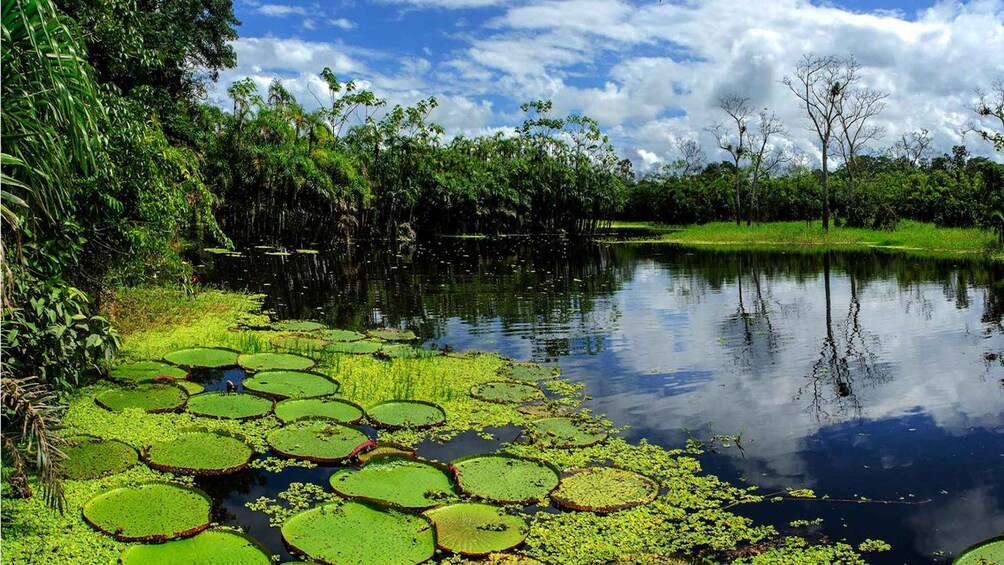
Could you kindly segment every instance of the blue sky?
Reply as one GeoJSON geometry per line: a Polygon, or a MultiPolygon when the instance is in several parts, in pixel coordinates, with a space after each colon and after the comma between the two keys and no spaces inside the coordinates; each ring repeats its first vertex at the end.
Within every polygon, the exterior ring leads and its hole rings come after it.
{"type": "MultiPolygon", "coordinates": [[[[226,72],[211,95],[223,105],[225,87],[234,80],[251,75],[262,88],[277,77],[307,106],[315,105],[313,93],[322,92],[315,75],[327,65],[342,79],[353,79],[393,103],[408,104],[434,94],[441,104],[434,117],[453,136],[508,131],[520,121],[518,104],[533,99],[552,99],[559,114],[584,113],[598,119],[622,153],[644,171],[673,160],[677,140],[695,138],[711,152],[713,144],[704,129],[722,118],[714,107],[718,96],[735,92],[777,112],[790,130],[783,143],[804,151],[809,159],[817,157],[793,96],[779,82],[804,52],[852,54],[864,65],[862,76],[869,86],[890,92],[889,107],[880,118],[888,134],[874,149],[890,144],[901,135],[922,127],[930,130],[940,151],[960,141],[959,131],[968,117],[963,110],[974,89],[1004,75],[1004,56],[987,56],[1004,52],[1004,0],[917,2],[886,0],[844,0],[828,2],[801,0],[712,0],[631,2],[619,0],[382,0],[378,2],[251,2],[238,0],[234,10],[241,21],[237,68],[226,72]]],[[[986,151],[970,140],[977,153],[986,151]]]]}

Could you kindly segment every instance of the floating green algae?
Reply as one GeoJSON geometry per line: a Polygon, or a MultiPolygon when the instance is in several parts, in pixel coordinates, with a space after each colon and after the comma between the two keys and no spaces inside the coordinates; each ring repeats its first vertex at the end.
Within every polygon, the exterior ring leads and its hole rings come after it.
{"type": "Polygon", "coordinates": [[[343,353],[357,355],[366,355],[371,354],[379,350],[385,344],[368,340],[348,342],[335,342],[325,347],[326,351],[337,353],[343,353]]]}
{"type": "Polygon", "coordinates": [[[359,405],[343,399],[325,398],[291,398],[277,403],[274,412],[280,421],[287,423],[306,418],[327,419],[342,423],[354,424],[359,422],[364,416],[364,411],[359,405]]]}
{"type": "Polygon", "coordinates": [[[1004,536],[1000,536],[983,541],[962,551],[953,561],[953,565],[1000,565],[1004,564],[1004,536]]]}
{"type": "Polygon", "coordinates": [[[550,496],[560,507],[599,513],[607,513],[650,503],[658,496],[659,487],[657,483],[645,476],[626,470],[608,467],[591,467],[566,471],[559,486],[550,496]]]}
{"type": "Polygon", "coordinates": [[[409,565],[422,563],[432,558],[435,552],[435,535],[433,527],[427,518],[387,509],[360,502],[349,502],[324,505],[294,515],[284,522],[281,529],[282,537],[291,548],[312,559],[327,564],[378,565],[409,565]]]}
{"type": "Polygon", "coordinates": [[[125,443],[114,440],[86,439],[70,440],[70,445],[61,449],[66,456],[62,463],[63,477],[72,480],[86,480],[100,478],[121,472],[135,465],[138,461],[138,455],[135,449],[125,443]]]}
{"type": "Polygon", "coordinates": [[[278,348],[296,351],[306,351],[319,350],[330,344],[331,340],[305,335],[293,334],[291,335],[277,335],[270,338],[269,343],[278,348]]]}
{"type": "Polygon", "coordinates": [[[272,450],[283,456],[320,463],[336,463],[351,457],[373,443],[362,429],[331,422],[311,422],[304,424],[292,424],[274,431],[268,435],[267,440],[272,450]]]}
{"type": "Polygon", "coordinates": [[[95,397],[95,402],[101,407],[114,412],[120,412],[126,409],[133,408],[141,409],[151,413],[166,412],[178,410],[184,407],[189,398],[188,392],[183,388],[174,384],[145,383],[134,386],[112,389],[104,392],[95,397]]]}
{"type": "Polygon", "coordinates": [[[375,405],[367,411],[368,418],[375,427],[391,429],[402,428],[426,428],[441,424],[445,421],[446,417],[444,410],[436,404],[422,401],[408,400],[390,400],[375,405]]]}
{"type": "Polygon", "coordinates": [[[140,362],[128,363],[120,365],[110,371],[110,376],[114,379],[119,381],[135,383],[146,381],[151,381],[158,377],[169,377],[170,379],[177,380],[186,379],[188,372],[178,367],[155,361],[142,361],[140,362]]]}
{"type": "Polygon", "coordinates": [[[558,485],[560,478],[558,470],[551,465],[542,461],[501,454],[486,454],[466,457],[455,460],[451,464],[455,471],[457,483],[465,493],[479,498],[502,503],[524,503],[542,499],[558,485]]]}
{"type": "Polygon", "coordinates": [[[132,545],[123,551],[119,559],[120,565],[268,565],[272,563],[271,554],[258,542],[246,534],[235,530],[221,528],[204,531],[190,538],[155,544],[132,545]]]}
{"type": "Polygon", "coordinates": [[[507,513],[502,509],[492,505],[476,503],[457,503],[430,510],[424,514],[434,522],[437,534],[437,545],[442,549],[450,552],[473,557],[487,556],[492,553],[506,551],[523,543],[530,529],[523,518],[507,513]]]}
{"type": "Polygon", "coordinates": [[[277,322],[274,326],[275,329],[280,331],[297,332],[312,332],[327,329],[327,326],[320,322],[305,320],[288,320],[277,322]]]}
{"type": "Polygon", "coordinates": [[[243,381],[244,390],[276,399],[297,398],[305,398],[327,396],[337,393],[339,389],[339,383],[323,374],[305,371],[283,370],[262,371],[243,381]]]}
{"type": "Polygon", "coordinates": [[[387,456],[372,459],[358,470],[345,469],[336,473],[330,477],[330,483],[334,491],[343,497],[363,499],[382,504],[413,510],[420,510],[435,507],[457,496],[457,492],[446,467],[407,457],[387,456]]]}
{"type": "Polygon", "coordinates": [[[536,363],[528,362],[522,363],[515,363],[504,366],[499,371],[500,376],[514,380],[521,381],[537,381],[556,377],[558,373],[554,368],[544,367],[536,363]]]}
{"type": "Polygon", "coordinates": [[[254,354],[243,354],[238,357],[238,365],[248,371],[287,370],[304,370],[309,369],[316,365],[316,360],[304,356],[286,353],[258,353],[254,354]]]}
{"type": "Polygon", "coordinates": [[[365,464],[372,460],[377,458],[390,456],[403,457],[415,457],[416,453],[414,448],[401,444],[390,442],[376,442],[371,448],[359,454],[358,458],[361,463],[365,464]]]}
{"type": "Polygon", "coordinates": [[[262,417],[270,413],[273,408],[273,400],[249,394],[228,393],[218,391],[199,394],[191,397],[188,404],[188,411],[195,415],[221,419],[233,419],[244,420],[262,417]]]}
{"type": "Polygon", "coordinates": [[[210,520],[211,500],[207,494],[200,490],[173,483],[152,482],[134,486],[116,488],[93,497],[83,507],[83,518],[95,528],[121,541],[163,541],[191,535],[208,528],[210,520]]]}
{"type": "Polygon", "coordinates": [[[208,369],[216,369],[236,366],[239,352],[232,350],[220,348],[191,348],[170,352],[164,356],[165,361],[182,367],[208,369]]]}
{"type": "Polygon", "coordinates": [[[350,330],[338,329],[333,329],[323,332],[322,334],[325,338],[335,342],[353,342],[361,340],[365,338],[365,334],[350,330]]]}
{"type": "Polygon", "coordinates": [[[229,474],[246,469],[253,455],[253,451],[245,442],[230,436],[209,432],[195,432],[182,435],[173,440],[153,445],[146,451],[144,459],[149,466],[160,471],[177,474],[196,475],[204,476],[229,474]]]}
{"type": "Polygon", "coordinates": [[[473,386],[470,394],[475,398],[483,401],[507,404],[517,404],[542,400],[544,396],[543,391],[532,385],[519,382],[497,381],[492,381],[473,386]]]}
{"type": "Polygon", "coordinates": [[[608,433],[595,422],[584,418],[564,417],[554,417],[533,421],[531,434],[538,443],[545,447],[568,448],[587,447],[601,442],[607,439],[608,433]]]}
{"type": "Polygon", "coordinates": [[[410,330],[397,328],[382,328],[370,330],[366,333],[371,337],[387,341],[413,341],[417,339],[417,335],[410,330]]]}

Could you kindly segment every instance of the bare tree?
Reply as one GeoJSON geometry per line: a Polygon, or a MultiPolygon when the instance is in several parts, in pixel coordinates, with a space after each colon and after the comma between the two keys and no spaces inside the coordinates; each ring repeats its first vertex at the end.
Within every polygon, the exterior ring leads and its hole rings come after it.
{"type": "Polygon", "coordinates": [[[747,158],[749,151],[748,127],[747,123],[752,115],[748,98],[733,94],[722,96],[718,101],[718,107],[729,115],[732,123],[729,127],[721,123],[714,124],[707,130],[716,138],[717,146],[728,153],[732,158],[735,169],[735,176],[734,181],[736,225],[741,225],[741,193],[744,174],[741,165],[742,161],[747,158]],[[735,128],[735,134],[731,129],[733,123],[735,128]]]}
{"type": "Polygon", "coordinates": [[[855,203],[855,190],[854,183],[857,170],[857,157],[868,142],[881,138],[884,133],[883,128],[869,124],[869,120],[883,111],[886,105],[884,100],[888,97],[888,93],[866,88],[852,90],[844,99],[838,117],[840,128],[838,144],[847,174],[848,180],[849,206],[848,215],[853,225],[859,225],[863,218],[858,218],[855,203]]]}
{"type": "Polygon", "coordinates": [[[810,130],[816,134],[820,142],[822,163],[823,187],[823,228],[828,231],[830,212],[828,174],[828,160],[831,143],[838,126],[840,110],[847,92],[858,79],[859,64],[852,58],[843,58],[832,55],[819,56],[809,53],[797,64],[794,78],[784,77],[783,82],[799,99],[811,122],[810,130]]]}
{"type": "Polygon", "coordinates": [[[788,134],[786,129],[774,112],[763,109],[759,114],[759,120],[755,127],[748,133],[747,137],[750,147],[751,177],[750,186],[750,194],[747,218],[747,226],[751,225],[755,215],[758,211],[759,200],[758,183],[761,178],[770,175],[791,157],[781,148],[771,143],[771,139],[788,134]]]}
{"type": "Polygon", "coordinates": [[[992,144],[997,151],[1004,151],[1004,79],[998,79],[993,84],[989,92],[978,88],[976,92],[978,100],[968,108],[978,115],[979,119],[971,123],[966,129],[975,132],[986,141],[992,144]]]}
{"type": "Polygon", "coordinates": [[[703,166],[706,158],[705,153],[698,142],[693,139],[678,139],[675,144],[677,151],[681,154],[682,162],[682,175],[686,176],[698,173],[703,166]]]}
{"type": "Polygon", "coordinates": [[[899,140],[894,145],[893,150],[897,156],[906,160],[914,167],[921,167],[927,159],[932,141],[929,130],[924,128],[907,134],[903,134],[899,140]]]}

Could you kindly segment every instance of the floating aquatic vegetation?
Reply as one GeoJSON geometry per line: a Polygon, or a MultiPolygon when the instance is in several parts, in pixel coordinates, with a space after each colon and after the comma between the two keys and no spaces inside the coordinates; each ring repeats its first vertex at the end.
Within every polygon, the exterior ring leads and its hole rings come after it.
{"type": "Polygon", "coordinates": [[[647,477],[630,471],[609,467],[590,467],[568,471],[563,475],[560,485],[551,495],[552,500],[561,507],[577,510],[590,511],[598,513],[607,513],[650,503],[658,496],[659,485],[647,477]]]}
{"type": "Polygon", "coordinates": [[[422,563],[432,558],[435,551],[435,534],[431,524],[427,518],[381,508],[362,502],[351,501],[346,503],[324,505],[294,515],[284,522],[281,529],[282,537],[289,546],[298,552],[316,561],[327,564],[380,565],[389,563],[405,565],[422,563]]]}
{"type": "Polygon", "coordinates": [[[278,348],[297,351],[319,350],[330,344],[331,340],[321,338],[308,335],[295,334],[287,335],[277,335],[270,338],[269,343],[278,348]]]}
{"type": "Polygon", "coordinates": [[[71,438],[67,447],[61,448],[66,457],[62,463],[63,477],[72,480],[86,480],[100,478],[121,472],[135,465],[138,461],[138,455],[135,449],[125,443],[114,440],[103,440],[95,438],[71,438]]]}
{"type": "Polygon", "coordinates": [[[292,424],[274,431],[268,435],[267,440],[272,450],[283,456],[320,463],[336,463],[349,458],[373,444],[365,432],[358,428],[331,422],[312,422],[304,424],[292,424]]]}
{"type": "Polygon", "coordinates": [[[319,322],[307,320],[285,320],[274,324],[273,328],[280,331],[293,332],[311,332],[328,329],[326,325],[319,322]]]}
{"type": "Polygon", "coordinates": [[[286,257],[291,255],[292,254],[286,251],[266,251],[263,255],[270,256],[286,257]]]}
{"type": "Polygon", "coordinates": [[[390,442],[376,442],[371,448],[359,454],[358,458],[361,463],[365,464],[374,459],[381,457],[391,456],[404,457],[415,457],[416,453],[414,448],[401,444],[390,442]]]}
{"type": "Polygon", "coordinates": [[[424,513],[435,524],[437,535],[437,544],[441,549],[466,556],[479,557],[508,550],[522,544],[530,530],[524,518],[507,513],[502,509],[492,505],[476,503],[457,503],[430,510],[424,513]]]}
{"type": "Polygon", "coordinates": [[[584,417],[552,417],[534,421],[531,426],[530,432],[535,441],[545,447],[568,448],[587,447],[601,442],[607,439],[608,434],[599,423],[584,417]]]}
{"type": "Polygon", "coordinates": [[[556,368],[544,367],[536,363],[527,362],[521,363],[513,363],[502,367],[499,371],[500,376],[506,378],[519,381],[531,381],[533,382],[556,377],[560,373],[556,368]]]}
{"type": "Polygon", "coordinates": [[[502,381],[491,381],[473,386],[470,393],[475,398],[485,401],[507,404],[516,404],[544,400],[544,393],[537,387],[526,383],[502,381]]]}
{"type": "Polygon", "coordinates": [[[188,411],[195,415],[221,419],[234,419],[243,420],[259,418],[271,413],[274,404],[272,400],[250,394],[242,394],[222,392],[217,391],[199,394],[191,397],[188,404],[188,411]]]}
{"type": "Polygon", "coordinates": [[[404,344],[389,344],[381,347],[374,355],[388,359],[401,358],[416,358],[426,356],[437,355],[438,352],[427,350],[404,344]]]}
{"type": "Polygon", "coordinates": [[[257,353],[255,354],[241,354],[238,358],[238,365],[248,371],[293,370],[306,370],[316,366],[316,360],[303,356],[286,353],[257,353]]]}
{"type": "Polygon", "coordinates": [[[206,390],[204,386],[198,383],[186,380],[182,380],[175,383],[175,384],[186,390],[190,396],[195,395],[202,393],[206,390]]]}
{"type": "Polygon", "coordinates": [[[329,398],[291,398],[277,403],[274,410],[275,414],[280,421],[287,423],[306,418],[312,418],[327,419],[342,423],[354,424],[359,422],[365,415],[362,407],[348,400],[329,398]]]}
{"type": "Polygon", "coordinates": [[[337,353],[342,353],[358,355],[366,355],[371,354],[381,349],[384,343],[366,340],[361,341],[347,342],[335,342],[325,347],[326,351],[337,353]]]}
{"type": "Polygon", "coordinates": [[[147,381],[151,381],[158,377],[168,377],[175,380],[185,379],[188,375],[187,371],[178,367],[155,361],[142,361],[140,362],[128,363],[117,366],[110,371],[110,376],[117,381],[136,383],[147,381]]]}
{"type": "Polygon", "coordinates": [[[485,454],[460,458],[451,463],[459,486],[465,493],[479,498],[502,503],[526,503],[542,499],[558,485],[560,480],[559,472],[554,466],[542,461],[503,454],[485,454]]]}
{"type": "Polygon", "coordinates": [[[134,486],[117,488],[100,494],[90,499],[83,507],[83,518],[95,528],[121,541],[163,541],[192,535],[206,529],[210,522],[211,498],[201,490],[174,483],[152,482],[134,486]]]}
{"type": "Polygon", "coordinates": [[[220,475],[233,473],[246,469],[253,455],[253,450],[242,440],[222,434],[210,432],[195,432],[182,435],[173,440],[153,445],[144,453],[144,461],[151,467],[160,471],[177,474],[194,475],[220,475]]]}
{"type": "Polygon", "coordinates": [[[306,371],[284,370],[271,370],[258,373],[251,377],[244,379],[243,386],[245,390],[271,398],[277,399],[296,398],[305,398],[327,396],[337,393],[339,389],[339,383],[324,374],[306,371]]]}
{"type": "Polygon", "coordinates": [[[442,424],[446,419],[446,415],[443,409],[438,405],[428,402],[413,400],[390,400],[372,406],[367,412],[368,419],[375,427],[388,429],[405,428],[426,428],[442,424]]]}
{"type": "Polygon", "coordinates": [[[371,337],[387,341],[413,341],[417,339],[417,335],[411,330],[396,328],[380,328],[370,330],[366,333],[371,337]]]}
{"type": "Polygon", "coordinates": [[[361,340],[365,338],[365,334],[350,330],[338,329],[333,329],[323,332],[322,334],[325,338],[335,342],[353,342],[361,340]]]}
{"type": "Polygon", "coordinates": [[[953,565],[995,565],[1004,563],[1004,536],[1000,536],[980,542],[962,551],[953,562],[953,565]]]}
{"type": "Polygon", "coordinates": [[[319,251],[318,250],[310,249],[296,249],[295,252],[300,254],[315,255],[319,253],[319,251]]]}
{"type": "Polygon", "coordinates": [[[225,248],[220,248],[208,247],[203,249],[204,252],[217,255],[228,255],[233,253],[233,251],[225,248]]]}
{"type": "Polygon", "coordinates": [[[334,491],[343,497],[367,500],[381,504],[413,510],[421,510],[435,507],[457,497],[457,492],[446,467],[429,462],[406,457],[389,456],[372,459],[359,470],[348,469],[337,472],[330,477],[330,483],[334,491]]]}
{"type": "Polygon", "coordinates": [[[185,389],[174,384],[147,383],[134,386],[112,389],[104,392],[95,397],[95,402],[101,407],[114,412],[119,412],[131,408],[138,408],[150,413],[167,412],[178,410],[184,407],[189,399],[189,394],[185,389]]]}
{"type": "Polygon", "coordinates": [[[132,545],[124,550],[119,559],[120,565],[222,565],[226,564],[257,565],[268,565],[272,563],[271,554],[257,541],[242,532],[226,528],[218,528],[204,531],[190,538],[155,544],[132,545]]]}
{"type": "Polygon", "coordinates": [[[221,348],[191,348],[170,352],[164,356],[165,361],[181,367],[191,368],[216,369],[237,366],[238,351],[221,348]]]}

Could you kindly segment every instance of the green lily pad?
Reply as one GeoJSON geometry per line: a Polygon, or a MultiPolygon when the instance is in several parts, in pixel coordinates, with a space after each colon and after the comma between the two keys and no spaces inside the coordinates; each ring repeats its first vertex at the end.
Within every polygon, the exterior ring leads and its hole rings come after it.
{"type": "Polygon", "coordinates": [[[962,551],[953,561],[953,565],[997,565],[1004,564],[1004,536],[1000,536],[983,541],[962,551]]]}
{"type": "Polygon", "coordinates": [[[221,248],[208,247],[203,249],[203,251],[212,254],[221,255],[226,254],[230,254],[233,252],[229,249],[221,248]]]}
{"type": "Polygon", "coordinates": [[[306,320],[288,320],[279,322],[274,325],[275,329],[280,331],[299,332],[310,332],[327,329],[327,326],[319,322],[306,320]]]}
{"type": "Polygon", "coordinates": [[[271,256],[286,257],[291,255],[291,253],[284,251],[272,251],[270,252],[265,252],[264,255],[269,256],[271,256]]]}
{"type": "Polygon", "coordinates": [[[413,510],[429,509],[457,497],[456,489],[445,467],[406,457],[390,456],[372,459],[359,470],[346,469],[338,472],[330,477],[330,483],[334,491],[343,497],[363,499],[382,504],[413,510]]]}
{"type": "Polygon", "coordinates": [[[325,338],[335,342],[353,342],[361,340],[367,337],[363,334],[352,330],[337,329],[333,329],[322,332],[325,338]]]}
{"type": "Polygon", "coordinates": [[[121,472],[134,466],[138,461],[138,455],[135,449],[124,443],[116,440],[82,439],[75,441],[71,440],[70,445],[61,449],[67,458],[62,462],[63,476],[71,480],[86,480],[100,478],[121,472]]]}
{"type": "Polygon", "coordinates": [[[295,334],[291,335],[280,335],[274,336],[268,341],[273,345],[278,348],[296,351],[308,351],[321,350],[332,342],[329,340],[306,335],[295,334]]]}
{"type": "Polygon", "coordinates": [[[186,380],[178,381],[175,384],[186,390],[190,396],[202,393],[206,390],[204,386],[198,383],[186,380]]]}
{"type": "Polygon", "coordinates": [[[360,502],[349,502],[323,505],[294,515],[285,521],[281,529],[283,539],[294,550],[314,560],[327,564],[378,565],[406,565],[422,563],[431,559],[435,551],[435,535],[433,527],[427,518],[387,509],[360,502]]]}
{"type": "Polygon", "coordinates": [[[391,359],[398,358],[411,359],[426,356],[433,356],[435,352],[419,348],[405,344],[391,344],[382,346],[375,354],[376,356],[391,359]]]}
{"type": "Polygon", "coordinates": [[[268,435],[267,440],[272,450],[283,456],[320,463],[337,463],[353,456],[373,443],[362,429],[331,422],[311,422],[306,424],[294,424],[275,430],[268,435]]]}
{"type": "Polygon", "coordinates": [[[437,544],[441,549],[466,556],[479,557],[492,553],[506,551],[522,544],[529,532],[529,527],[523,518],[507,513],[495,506],[477,503],[458,503],[426,511],[425,515],[433,521],[437,534],[437,544]]]}
{"type": "Polygon", "coordinates": [[[483,401],[507,404],[517,404],[541,400],[545,397],[543,391],[532,385],[518,382],[492,381],[473,386],[470,393],[473,397],[483,401]]]}
{"type": "Polygon", "coordinates": [[[566,471],[559,486],[551,495],[552,500],[561,507],[577,510],[591,511],[598,513],[607,513],[650,503],[657,497],[659,490],[658,484],[647,477],[630,471],[608,467],[591,467],[566,471]]]}
{"type": "Polygon", "coordinates": [[[466,457],[455,460],[451,465],[454,470],[458,484],[465,493],[479,498],[502,503],[524,503],[542,499],[558,485],[560,478],[558,470],[550,464],[540,461],[501,454],[487,454],[466,457]]]}
{"type": "Polygon", "coordinates": [[[417,335],[410,330],[395,328],[382,328],[370,330],[366,333],[371,337],[387,341],[412,341],[417,339],[417,335]]]}
{"type": "Polygon", "coordinates": [[[136,383],[146,381],[151,381],[158,377],[169,377],[170,379],[177,380],[186,379],[188,372],[178,367],[155,361],[140,361],[142,362],[127,363],[114,368],[110,372],[110,376],[114,379],[119,381],[136,383]]]}
{"type": "Polygon", "coordinates": [[[595,445],[607,439],[608,433],[596,423],[585,419],[570,417],[553,417],[539,420],[533,422],[531,433],[536,441],[545,447],[562,448],[575,448],[595,445]]]}
{"type": "Polygon", "coordinates": [[[377,458],[390,456],[403,457],[415,457],[416,453],[414,448],[401,444],[390,442],[376,442],[371,448],[364,452],[359,454],[358,458],[361,463],[365,464],[372,460],[377,458]]]}
{"type": "Polygon", "coordinates": [[[280,401],[275,407],[275,414],[282,423],[287,423],[306,418],[327,419],[342,423],[354,424],[359,422],[364,416],[364,410],[359,405],[343,399],[323,398],[297,398],[280,401]]]}
{"type": "Polygon", "coordinates": [[[190,396],[186,390],[174,384],[146,383],[130,387],[119,388],[106,391],[95,397],[95,401],[99,406],[114,412],[120,412],[129,408],[138,408],[150,413],[167,412],[178,410],[184,407],[190,396]]]}
{"type": "Polygon", "coordinates": [[[377,351],[382,347],[383,343],[366,340],[361,341],[349,342],[336,342],[326,346],[325,350],[330,352],[360,355],[372,354],[377,351]]]}
{"type": "Polygon", "coordinates": [[[219,348],[192,348],[175,351],[167,354],[164,358],[167,362],[183,367],[208,369],[232,367],[237,365],[238,351],[219,348]]]}
{"type": "Polygon", "coordinates": [[[274,404],[272,400],[249,394],[242,394],[222,392],[209,392],[191,396],[188,406],[188,411],[196,415],[221,419],[233,419],[244,420],[258,418],[265,416],[271,412],[274,404]]]}
{"type": "Polygon", "coordinates": [[[239,366],[249,371],[288,370],[304,370],[309,369],[316,365],[316,361],[310,358],[298,355],[285,353],[259,353],[255,354],[243,354],[238,357],[238,362],[239,366]]]}
{"type": "Polygon", "coordinates": [[[245,390],[271,398],[279,399],[294,398],[303,398],[327,396],[337,393],[340,387],[339,383],[324,374],[304,371],[280,370],[260,372],[242,382],[245,390]]]}
{"type": "Polygon", "coordinates": [[[536,363],[528,362],[523,363],[515,363],[502,367],[499,371],[499,375],[517,381],[529,381],[533,382],[553,378],[558,374],[555,369],[548,367],[544,367],[536,363]]]}
{"type": "Polygon", "coordinates": [[[144,459],[149,466],[157,470],[176,474],[197,475],[201,476],[230,474],[246,469],[253,455],[253,450],[244,442],[235,438],[211,432],[195,432],[182,435],[173,440],[153,445],[146,451],[144,459]]]}
{"type": "Polygon", "coordinates": [[[296,249],[295,252],[301,254],[314,255],[319,254],[319,250],[309,249],[296,249]]]}
{"type": "Polygon", "coordinates": [[[235,530],[221,528],[204,531],[190,538],[157,544],[134,545],[125,549],[119,557],[119,564],[124,565],[268,565],[272,563],[271,554],[258,542],[246,534],[235,530]]]}
{"type": "Polygon", "coordinates": [[[446,417],[444,410],[436,404],[422,401],[408,400],[390,400],[375,405],[367,411],[368,418],[375,427],[388,429],[405,428],[426,428],[441,424],[445,421],[446,417]]]}
{"type": "Polygon", "coordinates": [[[210,522],[211,498],[201,490],[174,483],[152,482],[134,486],[118,488],[100,494],[90,499],[83,507],[83,518],[95,528],[121,541],[163,541],[192,535],[206,529],[210,522]]]}

